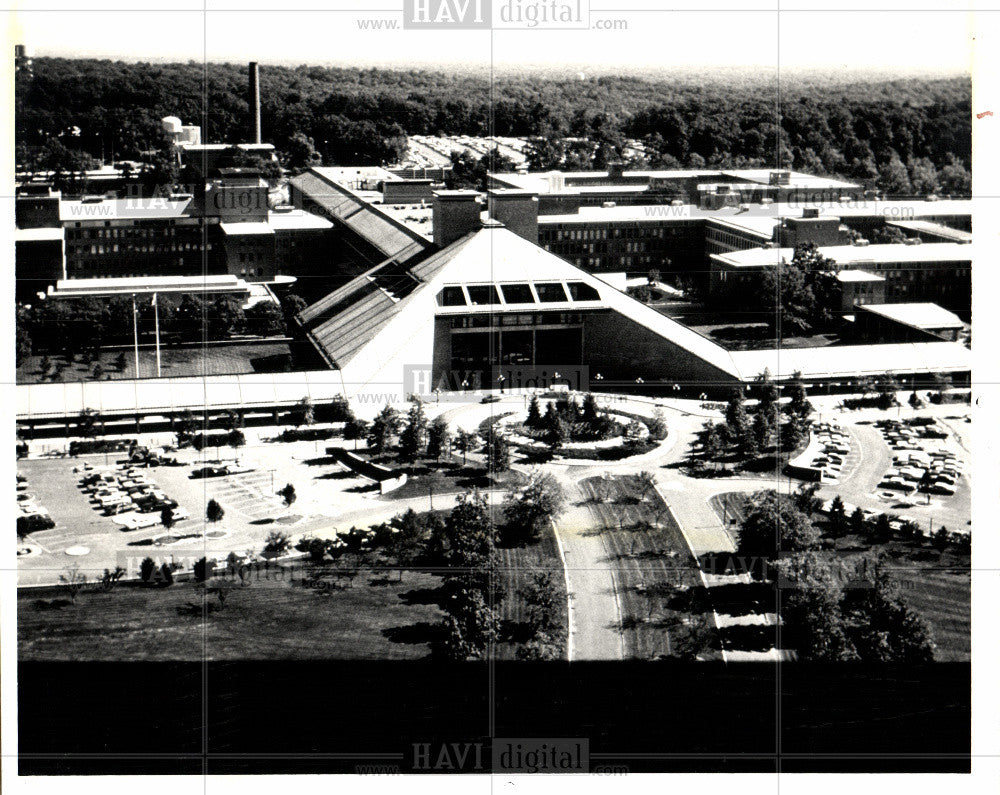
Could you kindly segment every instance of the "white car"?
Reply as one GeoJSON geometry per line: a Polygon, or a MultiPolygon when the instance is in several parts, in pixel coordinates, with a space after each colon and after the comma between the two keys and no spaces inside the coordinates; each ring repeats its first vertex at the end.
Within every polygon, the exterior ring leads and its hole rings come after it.
{"type": "Polygon", "coordinates": [[[159,523],[159,517],[149,514],[130,514],[114,520],[119,524],[123,525],[126,530],[142,529],[154,526],[159,523]]]}

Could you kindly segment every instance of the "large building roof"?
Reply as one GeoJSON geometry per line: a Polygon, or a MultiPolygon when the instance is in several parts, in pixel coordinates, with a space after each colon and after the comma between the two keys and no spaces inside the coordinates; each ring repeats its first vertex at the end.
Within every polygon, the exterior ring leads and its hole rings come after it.
{"type": "MultiPolygon", "coordinates": [[[[905,262],[909,263],[928,262],[971,262],[972,249],[969,245],[954,243],[930,243],[911,245],[898,243],[861,246],[852,245],[823,247],[819,249],[822,256],[832,259],[840,265],[862,267],[866,264],[905,262]]],[[[712,259],[733,268],[759,268],[774,265],[782,261],[790,261],[794,254],[794,248],[755,248],[712,255],[712,259]]]]}
{"type": "Polygon", "coordinates": [[[837,280],[843,283],[854,282],[884,282],[885,278],[876,274],[861,270],[842,270],[836,272],[835,276],[837,280]]]}
{"type": "Polygon", "coordinates": [[[877,376],[888,372],[911,373],[962,372],[971,370],[971,352],[960,343],[948,342],[928,342],[895,344],[830,346],[819,348],[788,348],[734,352],[732,356],[743,381],[750,381],[767,369],[776,380],[788,379],[797,371],[806,379],[839,379],[844,381],[865,376],[877,376]]]}
{"type": "Polygon", "coordinates": [[[400,356],[419,357],[413,361],[430,360],[435,316],[547,309],[612,310],[736,380],[750,381],[767,368],[775,378],[789,378],[796,370],[808,379],[853,377],[888,372],[913,372],[962,371],[970,368],[969,351],[961,345],[947,342],[886,345],[866,345],[732,352],[601,280],[522,238],[500,225],[489,225],[463,237],[415,265],[406,267],[390,259],[304,310],[299,317],[307,333],[332,366],[349,372],[344,379],[353,383],[379,383],[399,376],[400,356]],[[470,286],[496,285],[499,289],[491,303],[480,305],[469,302],[470,286]],[[522,285],[519,299],[506,294],[504,286],[514,284],[522,285]],[[536,301],[541,283],[552,289],[546,302],[536,301]],[[454,301],[444,300],[449,287],[454,301]]]}
{"type": "Polygon", "coordinates": [[[433,246],[426,238],[392,218],[348,188],[338,183],[336,179],[323,168],[314,168],[288,181],[299,191],[322,208],[328,216],[380,252],[383,258],[393,258],[404,261],[427,251],[433,246]]]}
{"type": "Polygon", "coordinates": [[[298,230],[329,230],[333,225],[331,221],[300,209],[282,209],[277,211],[268,211],[268,222],[275,231],[298,230]]]}
{"type": "Polygon", "coordinates": [[[612,176],[609,172],[587,171],[558,171],[527,173],[494,173],[489,176],[498,183],[543,194],[570,194],[586,191],[598,191],[613,192],[625,190],[647,190],[654,180],[687,180],[696,179],[703,183],[727,182],[738,188],[740,184],[771,187],[817,189],[860,189],[859,185],[827,177],[822,177],[796,172],[789,172],[789,181],[781,186],[770,185],[770,176],[776,169],[689,169],[685,170],[650,170],[624,171],[620,177],[612,176]],[[636,185],[636,181],[646,181],[636,185]]]}
{"type": "MultiPolygon", "coordinates": [[[[500,225],[490,225],[469,234],[411,268],[403,269],[393,262],[383,263],[299,313],[301,324],[332,365],[342,368],[361,352],[365,344],[428,289],[435,294],[445,287],[474,284],[495,284],[501,287],[505,284],[570,283],[586,285],[588,295],[597,294],[597,300],[573,300],[564,288],[565,302],[530,303],[531,309],[606,308],[626,315],[629,319],[694,354],[733,378],[737,374],[729,352],[717,344],[562,259],[529,242],[500,225]]],[[[435,314],[501,311],[509,307],[523,312],[525,304],[508,304],[505,299],[500,304],[455,307],[435,306],[435,314]]],[[[422,317],[413,317],[414,324],[427,320],[422,317]]]]}
{"type": "Polygon", "coordinates": [[[768,240],[773,238],[775,228],[781,223],[781,218],[743,214],[730,217],[723,217],[715,216],[708,219],[709,223],[721,228],[728,228],[744,234],[749,233],[768,240]]]}
{"type": "Polygon", "coordinates": [[[473,240],[473,235],[468,235],[414,267],[408,269],[395,260],[389,260],[362,274],[302,311],[299,316],[299,321],[314,344],[331,365],[342,370],[361,352],[365,344],[386,327],[406,306],[412,296],[426,285],[441,268],[459,254],[473,240]]]}
{"type": "Polygon", "coordinates": [[[237,221],[235,222],[224,222],[219,225],[225,235],[274,235],[274,230],[269,223],[261,221],[237,221]]]}
{"type": "Polygon", "coordinates": [[[147,294],[158,292],[183,292],[188,293],[207,292],[211,293],[235,291],[248,293],[250,285],[244,280],[232,274],[181,276],[152,276],[108,278],[63,279],[57,281],[55,287],[49,287],[49,296],[60,298],[88,295],[124,295],[147,294]]]}
{"type": "Polygon", "coordinates": [[[805,207],[820,209],[820,218],[833,218],[876,217],[881,219],[908,218],[972,218],[972,201],[966,199],[912,200],[845,199],[818,204],[809,202],[792,204],[779,202],[746,204],[742,207],[730,206],[714,209],[704,209],[694,204],[668,204],[622,205],[610,207],[581,207],[574,213],[539,215],[539,225],[582,224],[634,222],[662,222],[676,220],[728,219],[737,222],[751,222],[755,218],[788,218],[801,217],[805,207]]]}
{"type": "Polygon", "coordinates": [[[896,304],[865,304],[859,309],[887,318],[904,325],[919,329],[960,328],[964,326],[963,321],[955,314],[933,303],[900,303],[896,304]]]}
{"type": "Polygon", "coordinates": [[[956,242],[965,243],[972,242],[972,233],[962,230],[954,229],[932,221],[924,220],[888,220],[887,225],[896,227],[908,232],[928,234],[956,242]]]}

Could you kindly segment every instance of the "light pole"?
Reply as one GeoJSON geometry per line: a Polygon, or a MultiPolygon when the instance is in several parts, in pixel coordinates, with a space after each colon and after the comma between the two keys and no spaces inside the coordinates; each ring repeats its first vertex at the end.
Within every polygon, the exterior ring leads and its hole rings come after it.
{"type": "Polygon", "coordinates": [[[159,329],[157,294],[154,291],[151,303],[154,310],[155,336],[156,371],[157,378],[161,376],[160,334],[159,329]]]}
{"type": "Polygon", "coordinates": [[[137,328],[137,313],[136,298],[135,294],[132,294],[133,326],[134,347],[135,379],[138,380],[140,376],[139,371],[139,354],[137,328]]]}

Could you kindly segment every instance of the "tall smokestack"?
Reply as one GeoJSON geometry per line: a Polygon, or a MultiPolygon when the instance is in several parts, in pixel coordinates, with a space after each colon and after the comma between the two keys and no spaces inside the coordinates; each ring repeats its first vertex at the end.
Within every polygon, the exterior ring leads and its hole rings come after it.
{"type": "Polygon", "coordinates": [[[251,123],[252,141],[257,144],[261,144],[261,119],[258,62],[250,62],[248,69],[249,84],[248,89],[248,101],[251,117],[251,123]]]}

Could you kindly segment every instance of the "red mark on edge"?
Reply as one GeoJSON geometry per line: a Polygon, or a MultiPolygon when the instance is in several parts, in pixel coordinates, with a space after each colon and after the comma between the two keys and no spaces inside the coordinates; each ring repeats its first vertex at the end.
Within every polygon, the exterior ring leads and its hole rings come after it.
{"type": "Polygon", "coordinates": [[[992,111],[985,111],[977,114],[977,119],[981,119],[987,116],[992,116],[994,115],[992,111]]]}

